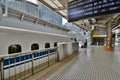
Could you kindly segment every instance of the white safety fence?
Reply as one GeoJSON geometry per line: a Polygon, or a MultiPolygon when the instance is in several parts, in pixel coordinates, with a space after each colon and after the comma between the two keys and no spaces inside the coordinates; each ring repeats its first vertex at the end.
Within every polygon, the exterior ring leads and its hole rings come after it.
{"type": "Polygon", "coordinates": [[[26,78],[41,70],[42,70],[57,62],[57,46],[56,48],[52,48],[41,50],[29,52],[23,53],[18,53],[14,54],[4,55],[0,57],[0,76],[1,74],[0,78],[1,78],[0,80],[17,80],[17,79],[21,80],[26,78]]]}

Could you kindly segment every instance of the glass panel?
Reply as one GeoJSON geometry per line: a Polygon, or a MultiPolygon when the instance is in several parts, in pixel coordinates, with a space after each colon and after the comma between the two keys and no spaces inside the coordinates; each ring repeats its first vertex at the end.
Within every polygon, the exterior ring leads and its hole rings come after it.
{"type": "Polygon", "coordinates": [[[50,48],[50,43],[45,43],[45,48],[50,48]]]}
{"type": "Polygon", "coordinates": [[[39,49],[39,45],[37,44],[32,44],[31,49],[32,50],[38,50],[39,49]]]}
{"type": "Polygon", "coordinates": [[[8,49],[8,54],[17,53],[21,52],[22,50],[20,45],[16,44],[12,45],[10,45],[8,49]]]}

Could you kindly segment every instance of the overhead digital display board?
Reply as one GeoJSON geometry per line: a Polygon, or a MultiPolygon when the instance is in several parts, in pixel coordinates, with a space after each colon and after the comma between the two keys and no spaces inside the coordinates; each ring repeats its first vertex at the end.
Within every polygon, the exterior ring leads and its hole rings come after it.
{"type": "Polygon", "coordinates": [[[75,0],[68,3],[68,20],[69,22],[74,21],[81,20],[79,19],[92,18],[98,16],[105,15],[109,14],[118,13],[120,12],[120,0],[75,0]]]}

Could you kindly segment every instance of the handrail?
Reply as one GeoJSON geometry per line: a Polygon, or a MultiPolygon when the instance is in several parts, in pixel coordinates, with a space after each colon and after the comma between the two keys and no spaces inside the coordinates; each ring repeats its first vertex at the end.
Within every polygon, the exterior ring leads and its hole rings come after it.
{"type": "Polygon", "coordinates": [[[9,1],[9,3],[8,7],[16,10],[22,12],[33,16],[38,18],[39,16],[38,17],[38,12],[39,10],[37,6],[32,6],[34,5],[29,4],[26,2],[22,3],[24,2],[14,1],[9,1]]]}
{"type": "MultiPolygon", "coordinates": [[[[60,25],[59,22],[59,18],[57,15],[55,18],[55,15],[53,19],[53,16],[50,21],[48,18],[46,18],[44,17],[49,15],[50,17],[50,14],[53,14],[51,13],[46,14],[46,16],[45,14],[41,12],[41,9],[39,5],[37,6],[35,6],[25,1],[24,2],[16,1],[11,1],[3,0],[4,2],[2,5],[4,6],[5,10],[4,12],[7,13],[8,12],[8,8],[21,12],[25,13],[26,14],[30,15],[37,18],[45,20],[49,22],[54,23],[58,25],[60,25]],[[40,16],[42,15],[40,14],[44,14],[45,16],[40,16]],[[53,21],[54,20],[56,21],[53,21]]],[[[51,12],[52,12],[52,11],[51,10],[51,12]]]]}
{"type": "Polygon", "coordinates": [[[1,4],[2,2],[0,0],[0,17],[2,14],[2,5],[1,4]]]}

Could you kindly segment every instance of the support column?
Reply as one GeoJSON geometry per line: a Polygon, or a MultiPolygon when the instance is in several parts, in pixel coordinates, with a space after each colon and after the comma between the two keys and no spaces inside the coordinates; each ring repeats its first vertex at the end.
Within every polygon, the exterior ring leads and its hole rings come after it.
{"type": "Polygon", "coordinates": [[[108,51],[113,51],[114,49],[114,44],[113,46],[114,42],[113,44],[112,33],[112,20],[109,20],[107,24],[107,37],[105,42],[106,46],[105,44],[105,50],[108,51]]]}

